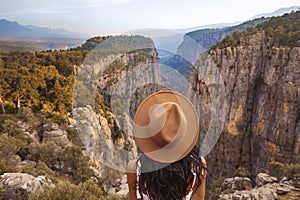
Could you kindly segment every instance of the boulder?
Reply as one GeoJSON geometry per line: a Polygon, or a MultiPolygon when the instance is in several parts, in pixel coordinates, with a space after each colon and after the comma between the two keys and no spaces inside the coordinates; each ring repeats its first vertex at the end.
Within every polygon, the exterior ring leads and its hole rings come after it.
{"type": "Polygon", "coordinates": [[[3,191],[2,198],[5,199],[20,199],[25,200],[29,197],[31,193],[38,191],[42,191],[45,186],[51,187],[55,187],[51,180],[48,179],[43,176],[34,177],[34,176],[24,173],[4,173],[4,174],[0,176],[0,187],[2,187],[3,191]]]}
{"type": "Polygon", "coordinates": [[[56,123],[49,123],[43,125],[43,137],[42,141],[45,142],[51,142],[51,141],[55,143],[56,145],[61,146],[66,146],[69,142],[67,135],[67,132],[64,130],[60,129],[58,124],[56,123]]]}
{"type": "Polygon", "coordinates": [[[276,182],[279,180],[275,177],[273,177],[267,174],[263,173],[259,173],[256,177],[256,185],[258,186],[262,186],[268,183],[271,183],[276,182]]]}
{"type": "Polygon", "coordinates": [[[249,191],[235,191],[234,193],[230,194],[222,194],[220,195],[219,200],[251,200],[256,198],[253,198],[251,192],[249,191]]]}
{"type": "Polygon", "coordinates": [[[128,194],[129,190],[127,182],[127,176],[125,175],[123,176],[122,177],[122,178],[116,180],[111,188],[108,189],[108,193],[109,195],[126,196],[128,194]]]}
{"type": "Polygon", "coordinates": [[[291,189],[288,187],[284,187],[280,186],[279,188],[278,186],[276,190],[277,194],[284,194],[288,193],[291,189]]]}
{"type": "Polygon", "coordinates": [[[228,178],[224,180],[223,187],[224,192],[219,196],[219,200],[248,200],[246,199],[253,200],[267,200],[271,199],[274,200],[282,198],[286,193],[291,199],[295,197],[295,199],[299,199],[300,195],[300,189],[297,188],[293,179],[289,180],[285,178],[281,180],[283,181],[277,182],[277,178],[272,177],[267,174],[259,173],[256,178],[256,185],[252,190],[250,179],[246,178],[237,177],[233,178],[228,178]]]}
{"type": "Polygon", "coordinates": [[[236,177],[232,178],[228,178],[224,180],[223,186],[226,191],[226,189],[239,190],[247,190],[252,189],[251,180],[249,178],[245,177],[236,177]]]}
{"type": "Polygon", "coordinates": [[[250,192],[250,197],[253,199],[259,199],[259,191],[256,189],[252,189],[250,192]]]}
{"type": "Polygon", "coordinates": [[[279,199],[279,198],[276,192],[276,188],[272,184],[268,183],[258,188],[259,195],[259,199],[262,200],[268,200],[272,199],[275,200],[279,199]]]}
{"type": "Polygon", "coordinates": [[[250,197],[249,193],[245,192],[236,192],[232,194],[232,199],[235,200],[251,200],[251,195],[250,197]]]}

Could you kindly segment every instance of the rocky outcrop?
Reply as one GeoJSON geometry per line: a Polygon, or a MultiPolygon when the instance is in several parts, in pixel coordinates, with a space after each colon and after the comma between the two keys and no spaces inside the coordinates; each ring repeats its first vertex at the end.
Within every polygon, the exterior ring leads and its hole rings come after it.
{"type": "Polygon", "coordinates": [[[68,137],[67,136],[67,132],[64,130],[60,129],[58,124],[56,123],[48,123],[43,125],[42,141],[45,142],[54,142],[56,145],[64,147],[65,146],[69,143],[68,137]]]}
{"type": "Polygon", "coordinates": [[[261,173],[256,176],[256,186],[252,188],[253,187],[248,187],[243,189],[239,187],[232,187],[240,184],[242,180],[248,180],[248,178],[244,178],[238,177],[225,179],[223,186],[223,193],[219,196],[219,200],[268,200],[275,199],[273,200],[280,199],[300,199],[300,189],[295,187],[293,180],[288,181],[284,179],[282,181],[278,182],[276,177],[272,177],[267,174],[261,173]]]}
{"type": "MultiPolygon", "coordinates": [[[[284,163],[300,163],[300,92],[300,47],[289,47],[273,46],[269,44],[270,38],[266,38],[264,32],[259,32],[241,41],[241,44],[236,47],[229,47],[222,49],[212,50],[206,60],[199,62],[191,72],[191,76],[190,80],[194,88],[200,94],[199,101],[203,111],[214,113],[211,106],[213,101],[210,97],[211,93],[206,89],[214,87],[215,80],[211,81],[206,79],[201,74],[206,73],[202,70],[211,71],[213,64],[207,65],[205,69],[198,64],[205,63],[213,63],[221,75],[226,93],[224,102],[226,107],[224,128],[219,130],[221,136],[211,152],[207,155],[208,165],[214,173],[213,176],[219,176],[220,174],[231,175],[238,166],[244,166],[253,176],[259,172],[269,170],[269,161],[278,161],[284,163]]],[[[208,112],[208,116],[202,113],[203,127],[206,131],[210,125],[210,116],[208,112]]]]}
{"type": "Polygon", "coordinates": [[[111,195],[126,196],[128,194],[129,190],[127,182],[127,176],[125,175],[120,178],[121,179],[116,179],[113,184],[111,188],[108,190],[108,194],[111,195]]]}
{"type": "Polygon", "coordinates": [[[226,189],[235,190],[241,190],[252,189],[252,187],[251,180],[249,178],[245,177],[235,177],[233,178],[228,178],[224,180],[223,186],[226,191],[226,189]]]}
{"type": "Polygon", "coordinates": [[[273,177],[267,174],[263,173],[259,173],[256,177],[256,185],[258,186],[262,186],[268,183],[278,182],[276,181],[278,181],[276,177],[273,177]]]}
{"type": "MultiPolygon", "coordinates": [[[[108,122],[103,123],[103,118],[100,118],[93,110],[91,106],[84,107],[74,108],[73,113],[75,121],[74,127],[75,126],[81,140],[86,149],[87,155],[95,161],[101,169],[101,163],[112,168],[122,171],[126,171],[127,161],[132,157],[125,157],[128,156],[125,152],[124,146],[118,146],[114,144],[111,137],[111,132],[109,127],[102,125],[108,125],[108,122]],[[102,119],[102,123],[98,121],[102,119]]],[[[123,141],[118,143],[126,144],[132,148],[127,151],[136,152],[135,146],[132,137],[127,137],[124,134],[123,141]]]]}
{"type": "Polygon", "coordinates": [[[4,174],[0,176],[0,186],[3,190],[2,198],[5,199],[20,199],[24,200],[28,199],[30,194],[36,191],[43,191],[44,186],[49,187],[55,187],[53,183],[48,179],[44,177],[46,176],[41,176],[35,177],[31,175],[23,173],[4,173],[4,174]]]}

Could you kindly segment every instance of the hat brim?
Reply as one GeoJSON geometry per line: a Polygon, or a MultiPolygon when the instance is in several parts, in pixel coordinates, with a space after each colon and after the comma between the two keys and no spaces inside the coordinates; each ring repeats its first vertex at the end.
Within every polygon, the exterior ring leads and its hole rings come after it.
{"type": "Polygon", "coordinates": [[[136,143],[142,152],[152,159],[159,162],[166,163],[171,163],[179,160],[185,157],[192,149],[195,145],[197,141],[199,133],[199,122],[198,115],[192,103],[184,96],[178,93],[171,91],[160,91],[149,96],[141,103],[136,112],[134,119],[134,135],[143,135],[143,137],[135,137],[136,143]],[[152,140],[151,136],[153,133],[144,132],[142,133],[136,133],[137,130],[135,125],[146,127],[150,122],[149,111],[152,105],[165,103],[168,102],[173,102],[178,104],[181,108],[186,118],[187,123],[187,127],[185,132],[173,140],[177,142],[175,146],[172,141],[167,145],[163,147],[159,146],[152,140]]]}

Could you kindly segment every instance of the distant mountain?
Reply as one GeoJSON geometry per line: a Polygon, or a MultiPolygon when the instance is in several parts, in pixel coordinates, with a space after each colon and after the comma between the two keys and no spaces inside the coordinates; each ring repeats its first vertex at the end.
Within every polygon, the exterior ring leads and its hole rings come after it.
{"type": "MultiPolygon", "coordinates": [[[[157,49],[159,49],[159,56],[164,58],[162,63],[166,65],[166,58],[164,54],[160,55],[160,53],[165,52],[169,52],[171,56],[171,54],[177,53],[181,54],[183,48],[183,40],[188,37],[193,40],[201,45],[201,51],[207,50],[213,45],[217,43],[223,39],[226,35],[230,34],[234,31],[238,30],[242,31],[247,29],[247,27],[255,27],[256,22],[262,22],[254,20],[255,19],[263,18],[265,20],[273,16],[280,16],[286,13],[299,10],[300,6],[295,6],[287,8],[281,8],[272,13],[260,14],[253,17],[249,19],[249,21],[245,23],[241,22],[227,23],[209,24],[196,27],[185,28],[181,29],[156,29],[150,28],[140,29],[124,33],[127,35],[140,35],[151,38],[154,42],[157,49]],[[253,19],[254,24],[250,24],[253,19]]],[[[174,64],[174,60],[169,62],[172,62],[170,63],[174,64]]],[[[191,52],[185,52],[189,54],[191,52]]],[[[175,59],[178,61],[179,59],[175,59]]]]}
{"type": "Polygon", "coordinates": [[[211,24],[195,27],[186,28],[178,29],[174,29],[174,31],[181,33],[186,33],[198,30],[205,29],[210,29],[223,28],[237,25],[241,23],[242,22],[235,22],[233,23],[225,23],[211,24]]]}
{"type": "Polygon", "coordinates": [[[300,10],[300,6],[291,6],[293,7],[281,8],[271,13],[268,13],[256,15],[251,18],[252,19],[254,19],[264,17],[282,16],[284,14],[293,12],[298,11],[300,10]]]}
{"type": "Polygon", "coordinates": [[[185,33],[180,33],[176,31],[167,29],[161,29],[147,28],[145,29],[139,29],[131,31],[124,33],[126,35],[140,35],[151,38],[154,42],[155,43],[155,47],[158,49],[175,53],[178,47],[181,43],[183,41],[183,37],[185,33]]]}
{"type": "Polygon", "coordinates": [[[35,40],[33,39],[50,38],[83,38],[83,36],[79,34],[71,32],[67,30],[63,29],[54,29],[39,27],[29,25],[25,26],[18,24],[19,23],[9,21],[5,19],[0,19],[0,38],[4,39],[8,38],[9,39],[30,39],[35,40]]]}

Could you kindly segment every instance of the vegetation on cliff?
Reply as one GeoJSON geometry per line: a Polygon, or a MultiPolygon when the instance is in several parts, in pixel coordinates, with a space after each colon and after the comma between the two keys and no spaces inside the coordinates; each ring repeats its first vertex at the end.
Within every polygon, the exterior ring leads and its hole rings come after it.
{"type": "Polygon", "coordinates": [[[235,32],[237,31],[241,32],[250,29],[254,28],[257,25],[261,23],[269,20],[269,18],[265,18],[264,17],[256,19],[248,21],[247,21],[238,25],[234,26],[216,29],[207,29],[194,31],[186,34],[186,36],[191,38],[200,44],[203,48],[207,50],[211,48],[214,45],[220,42],[225,36],[230,35],[235,32]]]}
{"type": "MultiPolygon", "coordinates": [[[[82,46],[69,50],[32,52],[22,52],[18,51],[6,53],[0,53],[0,164],[0,174],[8,172],[19,172],[31,174],[35,176],[44,175],[56,183],[57,187],[47,189],[43,195],[38,193],[34,194],[30,199],[60,199],[64,197],[68,199],[120,199],[116,197],[108,197],[103,188],[106,183],[112,182],[116,175],[103,175],[104,179],[99,179],[99,176],[95,176],[92,167],[96,167],[83,152],[84,149],[74,127],[70,127],[69,119],[73,106],[73,91],[75,79],[79,69],[83,67],[84,60],[97,45],[112,37],[96,37],[88,40],[82,46]],[[70,142],[65,146],[61,146],[53,142],[44,142],[43,134],[46,124],[57,124],[59,130],[66,131],[70,142]],[[96,179],[97,183],[91,179],[96,179]]],[[[126,52],[134,47],[138,48],[148,44],[153,44],[151,40],[140,36],[118,36],[105,45],[110,45],[110,52],[126,52]]],[[[123,70],[138,63],[145,62],[150,50],[136,49],[133,53],[134,59],[127,63],[116,61],[108,66],[106,73],[112,73],[116,70],[123,70]]],[[[95,90],[95,110],[104,117],[108,117],[107,113],[111,110],[98,90],[95,90]]],[[[119,130],[111,124],[112,135],[118,135],[113,132],[119,130]]],[[[87,86],[83,84],[77,86],[84,90],[88,90],[87,86]]],[[[82,100],[87,96],[81,96],[82,100]]]]}
{"type": "Polygon", "coordinates": [[[288,47],[300,46],[300,11],[297,11],[290,14],[286,14],[282,16],[278,17],[272,17],[270,20],[261,22],[254,28],[248,28],[247,31],[243,30],[237,30],[233,32],[233,34],[227,36],[220,42],[212,47],[212,49],[230,47],[228,46],[234,47],[241,44],[243,38],[245,43],[246,37],[254,34],[261,31],[264,31],[266,35],[269,39],[271,43],[271,45],[276,46],[290,46],[288,47]]]}

